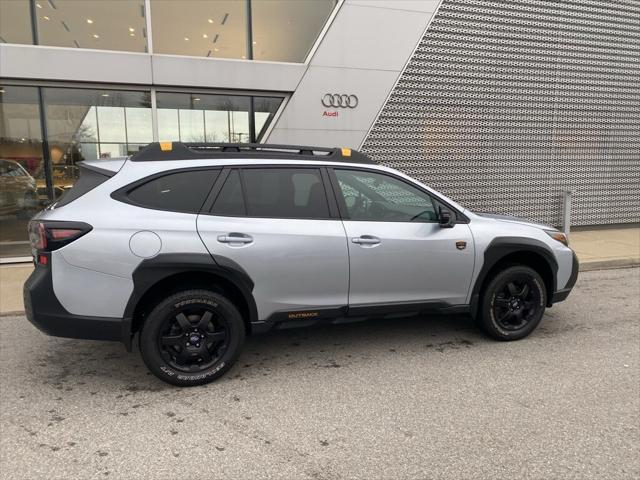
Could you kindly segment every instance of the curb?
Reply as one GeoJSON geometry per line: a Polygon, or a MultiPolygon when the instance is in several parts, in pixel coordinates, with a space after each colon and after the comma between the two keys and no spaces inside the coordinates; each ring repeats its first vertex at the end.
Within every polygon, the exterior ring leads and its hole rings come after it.
{"type": "Polygon", "coordinates": [[[11,316],[15,316],[24,315],[26,311],[22,310],[18,310],[14,311],[0,312],[0,317],[11,316]]]}
{"type": "Polygon", "coordinates": [[[609,269],[629,268],[640,267],[640,257],[624,257],[626,258],[621,258],[606,260],[580,261],[579,272],[589,271],[609,269]]]}

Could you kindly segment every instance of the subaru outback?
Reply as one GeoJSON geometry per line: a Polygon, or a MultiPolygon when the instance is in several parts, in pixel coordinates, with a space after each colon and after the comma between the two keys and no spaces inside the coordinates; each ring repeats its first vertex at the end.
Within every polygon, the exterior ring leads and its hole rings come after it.
{"type": "Polygon", "coordinates": [[[81,162],[79,180],[61,199],[36,216],[28,225],[35,267],[23,290],[27,317],[38,329],[53,336],[122,341],[130,352],[136,335],[143,360],[151,372],[162,380],[180,386],[204,384],[222,376],[238,360],[246,335],[273,329],[327,322],[335,323],[378,316],[443,313],[469,314],[488,335],[499,340],[518,340],[530,334],[540,322],[546,308],[567,298],[578,277],[578,262],[563,233],[551,227],[505,216],[474,213],[401,172],[375,164],[365,155],[352,149],[243,144],[190,144],[164,142],[151,144],[129,158],[81,162]]]}

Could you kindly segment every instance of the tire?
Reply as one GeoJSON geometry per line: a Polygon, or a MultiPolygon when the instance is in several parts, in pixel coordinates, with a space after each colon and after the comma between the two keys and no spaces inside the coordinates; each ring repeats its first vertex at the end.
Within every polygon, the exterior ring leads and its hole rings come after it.
{"type": "Polygon", "coordinates": [[[542,278],[536,271],[529,267],[522,265],[508,267],[496,274],[490,281],[482,294],[481,312],[479,323],[482,330],[494,339],[505,341],[519,340],[529,335],[539,324],[543,317],[547,301],[546,287],[542,278]]]}
{"type": "Polygon", "coordinates": [[[176,386],[193,386],[207,384],[222,376],[230,369],[240,355],[245,337],[245,327],[243,319],[235,305],[222,295],[202,289],[179,291],[158,303],[148,316],[140,332],[139,341],[142,358],[151,372],[161,380],[176,386]]]}

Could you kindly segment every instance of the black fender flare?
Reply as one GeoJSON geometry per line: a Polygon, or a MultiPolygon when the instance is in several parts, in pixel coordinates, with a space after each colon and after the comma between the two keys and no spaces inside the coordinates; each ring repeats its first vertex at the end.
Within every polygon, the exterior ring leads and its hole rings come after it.
{"type": "Polygon", "coordinates": [[[254,282],[247,273],[238,263],[227,257],[205,253],[198,254],[194,253],[169,253],[158,255],[152,258],[143,260],[136,268],[132,274],[132,278],[134,287],[126,306],[124,316],[127,331],[124,335],[127,349],[131,349],[132,324],[135,311],[140,301],[152,288],[165,279],[176,274],[192,272],[198,272],[214,274],[231,283],[240,292],[248,307],[249,317],[248,321],[252,324],[258,320],[257,307],[252,293],[254,286],[254,282]]]}
{"type": "Polygon", "coordinates": [[[486,280],[489,273],[496,264],[507,256],[514,253],[535,253],[542,257],[551,271],[552,275],[552,284],[547,286],[548,291],[555,292],[556,288],[558,265],[555,256],[550,248],[546,244],[539,240],[525,237],[496,237],[490,243],[485,250],[484,255],[484,262],[476,279],[472,291],[470,305],[471,315],[476,318],[478,311],[481,289],[486,280]]]}

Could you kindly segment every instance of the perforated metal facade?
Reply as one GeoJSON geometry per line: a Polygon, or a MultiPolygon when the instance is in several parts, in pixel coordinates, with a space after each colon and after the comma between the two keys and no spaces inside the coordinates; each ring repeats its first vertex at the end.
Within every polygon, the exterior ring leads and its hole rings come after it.
{"type": "Polygon", "coordinates": [[[513,214],[557,225],[561,223],[562,189],[574,189],[573,226],[640,222],[640,0],[594,1],[486,0],[443,0],[442,4],[361,148],[379,162],[405,171],[474,210],[513,214]]]}

